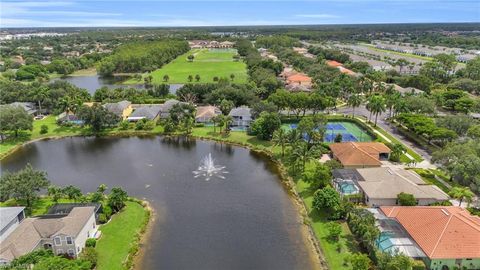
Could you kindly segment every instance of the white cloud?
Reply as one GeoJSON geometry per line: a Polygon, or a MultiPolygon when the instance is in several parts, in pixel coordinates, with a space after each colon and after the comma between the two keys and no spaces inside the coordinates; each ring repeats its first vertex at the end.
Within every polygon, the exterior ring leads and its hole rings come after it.
{"type": "Polygon", "coordinates": [[[330,19],[342,18],[340,16],[332,14],[298,14],[294,16],[296,17],[307,18],[330,19]]]}

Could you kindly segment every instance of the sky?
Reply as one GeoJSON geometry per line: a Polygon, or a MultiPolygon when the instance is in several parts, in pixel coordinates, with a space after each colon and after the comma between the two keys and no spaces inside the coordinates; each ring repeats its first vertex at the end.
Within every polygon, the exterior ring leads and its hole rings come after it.
{"type": "Polygon", "coordinates": [[[191,1],[181,1],[143,0],[137,1],[105,0],[0,0],[0,27],[4,28],[17,27],[69,27],[124,26],[224,26],[247,25],[296,25],[319,24],[358,24],[381,23],[417,23],[440,22],[480,22],[480,0],[339,0],[320,0],[298,1],[287,0],[279,1],[232,1],[228,0],[206,1],[201,0],[191,1]]]}

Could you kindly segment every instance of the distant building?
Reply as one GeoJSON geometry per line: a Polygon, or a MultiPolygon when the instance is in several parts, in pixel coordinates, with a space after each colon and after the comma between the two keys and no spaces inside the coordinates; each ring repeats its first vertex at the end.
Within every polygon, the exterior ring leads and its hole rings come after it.
{"type": "Polygon", "coordinates": [[[1,242],[0,249],[0,264],[8,264],[14,259],[33,251],[42,248],[51,250],[57,255],[65,254],[72,257],[77,257],[85,246],[86,239],[95,237],[97,231],[97,227],[95,219],[95,207],[91,206],[85,207],[74,207],[68,214],[62,215],[48,215],[23,219],[17,227],[1,242]]]}
{"type": "Polygon", "coordinates": [[[162,104],[160,106],[160,119],[165,119],[169,117],[170,113],[170,111],[174,105],[179,104],[187,104],[189,103],[179,101],[174,99],[171,99],[166,101],[162,104]]]}
{"type": "Polygon", "coordinates": [[[312,79],[307,75],[302,73],[296,73],[298,74],[291,75],[286,78],[286,84],[289,85],[302,85],[307,87],[311,87],[312,83],[312,79]]]}
{"type": "Polygon", "coordinates": [[[160,118],[161,105],[142,105],[134,110],[132,114],[126,119],[131,122],[135,122],[139,120],[144,119],[156,121],[160,118]]]}
{"type": "Polygon", "coordinates": [[[25,207],[0,207],[0,244],[7,237],[17,228],[19,224],[25,217],[25,213],[24,211],[25,207]]]}
{"type": "Polygon", "coordinates": [[[131,102],[124,100],[116,103],[107,103],[103,105],[107,110],[113,113],[119,117],[123,120],[127,119],[128,116],[132,113],[133,109],[131,105],[131,102]]]}
{"type": "Polygon", "coordinates": [[[233,120],[232,126],[239,127],[249,127],[252,121],[253,121],[250,108],[246,106],[242,106],[240,107],[234,108],[230,111],[229,115],[232,116],[233,120]]]}
{"type": "Polygon", "coordinates": [[[191,49],[213,48],[231,48],[235,47],[235,42],[226,41],[220,42],[216,41],[200,40],[192,40],[188,42],[191,49]]]}
{"type": "Polygon", "coordinates": [[[196,108],[196,112],[195,121],[198,123],[208,123],[212,122],[212,118],[221,114],[221,110],[218,108],[214,106],[200,106],[196,108]]]}
{"type": "Polygon", "coordinates": [[[387,146],[382,143],[376,142],[344,142],[340,143],[334,143],[329,146],[332,152],[332,157],[336,159],[346,168],[355,168],[378,167],[382,166],[381,160],[388,160],[391,150],[387,146]]]}
{"type": "MultiPolygon", "coordinates": [[[[25,110],[28,114],[33,115],[34,115],[38,112],[34,103],[30,102],[14,102],[7,105],[10,105],[8,106],[20,107],[25,110]]],[[[6,105],[1,105],[4,106],[6,105]]]]}

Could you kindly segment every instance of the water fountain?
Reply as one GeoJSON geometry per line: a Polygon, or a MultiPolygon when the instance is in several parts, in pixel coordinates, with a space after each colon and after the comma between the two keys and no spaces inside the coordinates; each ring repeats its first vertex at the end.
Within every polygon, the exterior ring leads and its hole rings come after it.
{"type": "Polygon", "coordinates": [[[214,164],[214,160],[211,155],[211,153],[208,154],[208,155],[203,158],[202,159],[200,165],[197,170],[193,171],[194,177],[194,178],[201,177],[199,176],[205,177],[205,181],[209,181],[211,177],[215,176],[221,179],[225,179],[225,176],[221,175],[229,172],[225,170],[225,166],[216,165],[214,164]]]}

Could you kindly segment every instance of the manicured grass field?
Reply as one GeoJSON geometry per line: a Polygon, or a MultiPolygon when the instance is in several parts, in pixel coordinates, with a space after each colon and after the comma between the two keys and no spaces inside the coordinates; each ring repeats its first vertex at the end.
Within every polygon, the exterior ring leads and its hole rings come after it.
{"type": "Polygon", "coordinates": [[[147,211],[139,204],[135,202],[126,202],[126,207],[119,213],[114,215],[110,222],[100,227],[102,235],[97,243],[96,248],[98,255],[97,270],[116,270],[125,269],[123,264],[135,239],[137,234],[145,221],[147,217],[147,211]]]}
{"type": "MultiPolygon", "coordinates": [[[[230,75],[234,73],[233,83],[243,83],[247,82],[246,64],[240,60],[241,61],[234,61],[232,57],[238,53],[233,49],[199,49],[197,50],[192,50],[185,54],[181,55],[171,62],[159,69],[152,72],[153,80],[154,84],[170,83],[171,84],[181,84],[190,83],[187,76],[191,75],[194,77],[198,74],[201,79],[197,82],[194,78],[191,83],[214,83],[213,78],[216,77],[220,78],[224,77],[230,79],[230,75]],[[195,56],[193,62],[189,62],[187,58],[190,54],[195,56]],[[164,75],[169,75],[169,79],[167,82],[163,80],[164,75]]],[[[127,84],[134,84],[143,83],[143,79],[140,81],[135,79],[131,79],[125,82],[127,84]]]]}
{"type": "Polygon", "coordinates": [[[84,128],[74,127],[64,127],[56,125],[56,117],[51,115],[41,120],[33,120],[33,130],[26,132],[21,132],[17,138],[12,137],[3,141],[0,145],[0,157],[16,146],[24,142],[41,138],[45,137],[56,136],[61,136],[76,135],[81,134],[86,131],[84,128]],[[41,126],[45,124],[48,128],[48,132],[45,134],[40,134],[41,126]]]}

